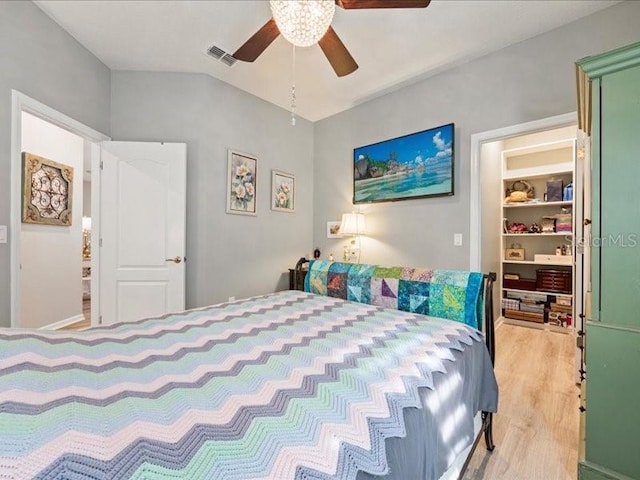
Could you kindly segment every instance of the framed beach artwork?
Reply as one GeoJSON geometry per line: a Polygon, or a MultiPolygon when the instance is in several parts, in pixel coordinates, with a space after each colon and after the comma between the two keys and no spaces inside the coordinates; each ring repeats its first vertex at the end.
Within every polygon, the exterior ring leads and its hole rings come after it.
{"type": "Polygon", "coordinates": [[[227,192],[226,212],[231,214],[252,215],[256,215],[257,168],[258,159],[251,155],[232,150],[228,150],[228,169],[227,192]]]}
{"type": "Polygon", "coordinates": [[[354,172],[353,203],[357,204],[392,201],[440,196],[449,196],[454,194],[454,123],[437,127],[354,149],[353,162],[354,172]]]}
{"type": "Polygon", "coordinates": [[[290,174],[276,170],[272,170],[272,183],[271,206],[272,210],[291,213],[295,211],[295,177],[290,174]]]}

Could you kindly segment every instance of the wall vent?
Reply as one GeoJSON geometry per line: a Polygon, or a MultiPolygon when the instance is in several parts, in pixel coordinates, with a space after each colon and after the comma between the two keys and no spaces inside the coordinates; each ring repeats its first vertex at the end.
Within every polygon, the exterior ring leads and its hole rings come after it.
{"type": "Polygon", "coordinates": [[[226,51],[215,45],[213,45],[207,50],[207,54],[230,67],[237,61],[232,55],[226,52],[226,51]]]}

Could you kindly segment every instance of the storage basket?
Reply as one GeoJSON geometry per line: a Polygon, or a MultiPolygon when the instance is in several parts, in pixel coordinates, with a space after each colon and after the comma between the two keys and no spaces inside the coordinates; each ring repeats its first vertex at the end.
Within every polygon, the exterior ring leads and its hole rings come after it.
{"type": "Polygon", "coordinates": [[[520,301],[516,299],[502,298],[502,309],[505,310],[519,310],[520,308],[520,301]]]}
{"type": "Polygon", "coordinates": [[[535,313],[544,314],[545,305],[543,304],[532,304],[524,303],[524,302],[520,304],[520,311],[535,313]]]}
{"type": "Polygon", "coordinates": [[[525,249],[521,247],[521,245],[517,243],[513,243],[510,248],[505,248],[505,260],[509,260],[522,261],[525,259],[525,249]]]}
{"type": "Polygon", "coordinates": [[[562,201],[563,197],[563,184],[562,180],[550,180],[546,182],[546,190],[547,196],[546,201],[551,202],[562,201]]]}

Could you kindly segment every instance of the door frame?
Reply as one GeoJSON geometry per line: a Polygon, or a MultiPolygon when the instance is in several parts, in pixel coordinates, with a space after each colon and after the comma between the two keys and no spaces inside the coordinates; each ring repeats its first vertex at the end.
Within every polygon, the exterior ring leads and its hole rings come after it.
{"type": "MultiPolygon", "coordinates": [[[[92,244],[98,245],[99,232],[100,192],[100,156],[99,142],[110,140],[109,137],[40,102],[12,88],[11,133],[10,188],[10,233],[9,237],[10,249],[10,297],[11,327],[17,327],[20,316],[20,296],[21,290],[20,277],[20,245],[22,189],[22,162],[21,149],[22,127],[22,112],[26,112],[83,138],[90,146],[87,153],[91,156],[92,172],[92,244]]],[[[94,276],[97,284],[99,263],[99,251],[97,247],[92,253],[92,270],[97,274],[92,276],[91,295],[96,295],[98,302],[92,302],[92,325],[97,317],[99,310],[98,285],[94,285],[94,276]]]]}
{"type": "Polygon", "coordinates": [[[478,133],[471,135],[470,160],[470,224],[469,247],[469,267],[471,271],[481,271],[481,261],[482,253],[481,236],[473,232],[480,232],[481,226],[481,216],[482,210],[480,186],[480,165],[482,145],[489,142],[504,140],[511,137],[529,134],[577,124],[577,112],[568,113],[542,119],[478,133]]]}

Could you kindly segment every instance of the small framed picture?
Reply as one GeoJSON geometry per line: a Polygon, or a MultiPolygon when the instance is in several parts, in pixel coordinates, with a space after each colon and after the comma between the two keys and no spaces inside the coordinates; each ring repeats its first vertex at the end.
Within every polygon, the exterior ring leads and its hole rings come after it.
{"type": "Polygon", "coordinates": [[[276,211],[293,213],[295,210],[295,176],[287,173],[276,170],[272,170],[272,183],[271,206],[272,210],[276,211]]]}
{"type": "Polygon", "coordinates": [[[251,215],[256,216],[257,164],[257,158],[248,154],[243,153],[232,150],[228,150],[228,166],[227,199],[226,212],[232,214],[251,215]]]}
{"type": "Polygon", "coordinates": [[[328,221],[327,224],[327,238],[341,238],[340,231],[341,222],[339,221],[328,221]]]}

